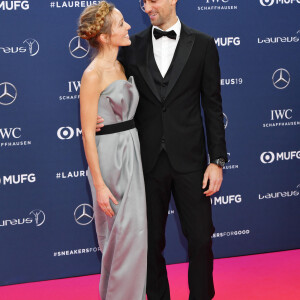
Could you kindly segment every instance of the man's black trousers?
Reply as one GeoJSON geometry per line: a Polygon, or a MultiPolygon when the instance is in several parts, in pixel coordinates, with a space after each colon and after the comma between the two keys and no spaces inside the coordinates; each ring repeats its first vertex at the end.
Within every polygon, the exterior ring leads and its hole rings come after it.
{"type": "Polygon", "coordinates": [[[181,223],[183,233],[187,239],[188,243],[189,269],[188,278],[190,293],[189,300],[209,300],[213,298],[214,294],[213,278],[212,274],[213,268],[213,255],[211,247],[211,236],[214,231],[212,220],[210,198],[205,196],[202,188],[203,172],[179,173],[174,170],[171,165],[166,152],[162,149],[155,166],[151,171],[145,174],[146,197],[147,205],[148,231],[147,294],[149,300],[170,300],[169,284],[168,282],[165,261],[162,253],[165,247],[165,230],[168,213],[170,197],[172,192],[181,223]]]}

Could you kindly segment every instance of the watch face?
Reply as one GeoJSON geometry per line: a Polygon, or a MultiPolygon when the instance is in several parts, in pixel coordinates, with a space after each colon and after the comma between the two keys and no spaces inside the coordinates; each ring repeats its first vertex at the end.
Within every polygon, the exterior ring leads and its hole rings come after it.
{"type": "Polygon", "coordinates": [[[221,158],[220,157],[219,162],[218,164],[222,167],[224,167],[225,163],[225,160],[221,158]]]}

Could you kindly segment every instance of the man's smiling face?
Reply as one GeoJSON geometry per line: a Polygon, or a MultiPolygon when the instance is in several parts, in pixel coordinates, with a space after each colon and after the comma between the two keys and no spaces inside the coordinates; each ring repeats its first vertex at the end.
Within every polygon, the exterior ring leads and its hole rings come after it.
{"type": "Polygon", "coordinates": [[[174,18],[174,14],[176,17],[176,12],[175,12],[177,0],[144,0],[144,5],[145,11],[148,15],[150,19],[152,25],[157,26],[163,29],[164,29],[164,27],[168,28],[168,24],[172,22],[172,18],[174,18]]]}

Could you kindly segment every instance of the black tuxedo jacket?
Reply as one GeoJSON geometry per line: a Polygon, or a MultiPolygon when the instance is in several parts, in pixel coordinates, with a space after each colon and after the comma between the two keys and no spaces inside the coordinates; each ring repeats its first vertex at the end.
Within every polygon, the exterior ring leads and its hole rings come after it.
{"type": "Polygon", "coordinates": [[[186,26],[182,23],[180,38],[173,59],[173,67],[165,99],[161,99],[148,66],[149,51],[152,47],[152,26],[145,30],[131,37],[132,44],[128,47],[122,47],[119,52],[118,59],[124,66],[127,78],[133,75],[140,95],[140,99],[135,118],[136,125],[139,134],[144,172],[149,172],[154,166],[161,149],[162,138],[164,135],[167,154],[174,169],[179,172],[186,173],[200,170],[204,171],[207,165],[207,157],[205,143],[206,139],[211,160],[222,157],[227,160],[227,155],[220,89],[220,73],[218,52],[213,38],[186,26]],[[204,128],[201,114],[200,97],[205,119],[206,135],[205,140],[204,128]]]}

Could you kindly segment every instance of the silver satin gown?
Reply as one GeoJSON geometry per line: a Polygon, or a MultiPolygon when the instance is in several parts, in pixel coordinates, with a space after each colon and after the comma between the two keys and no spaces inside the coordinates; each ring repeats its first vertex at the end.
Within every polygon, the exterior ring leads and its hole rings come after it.
{"type": "MultiPolygon", "coordinates": [[[[138,134],[136,128],[125,131],[111,134],[96,136],[96,142],[101,172],[105,183],[120,204],[118,206],[110,202],[115,214],[112,218],[106,216],[97,204],[95,190],[90,172],[88,169],[88,177],[92,193],[95,218],[95,223],[98,241],[102,254],[102,262],[100,282],[100,292],[101,300],[144,300],[146,291],[147,251],[147,227],[145,190],[138,134]]],[[[135,78],[131,77],[127,80],[117,80],[110,84],[100,95],[98,107],[98,114],[104,118],[104,126],[133,119],[139,100],[139,95],[134,82],[135,78]]]]}

